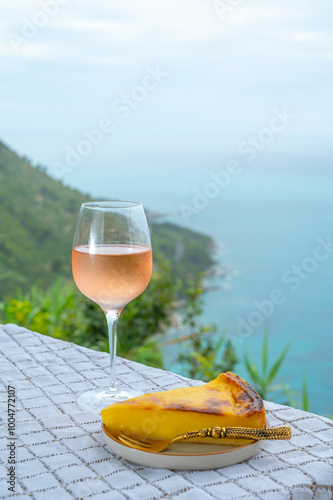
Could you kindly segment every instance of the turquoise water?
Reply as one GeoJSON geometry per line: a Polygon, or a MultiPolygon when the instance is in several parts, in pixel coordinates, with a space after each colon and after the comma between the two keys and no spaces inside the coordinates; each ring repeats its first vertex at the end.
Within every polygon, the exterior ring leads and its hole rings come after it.
{"type": "MultiPolygon", "coordinates": [[[[332,389],[333,385],[332,341],[333,333],[333,255],[323,249],[318,255],[326,261],[319,261],[313,257],[319,238],[325,241],[331,235],[333,240],[332,222],[333,206],[333,187],[330,173],[302,173],[253,171],[237,181],[237,185],[211,202],[207,208],[191,219],[190,227],[204,231],[212,236],[221,247],[217,257],[219,264],[231,270],[231,278],[225,282],[217,278],[211,279],[210,284],[224,288],[206,293],[205,301],[204,321],[217,323],[221,332],[225,328],[229,329],[239,354],[250,350],[259,361],[265,321],[256,304],[260,303],[268,318],[270,334],[270,361],[274,361],[285,345],[291,340],[292,344],[283,368],[283,380],[297,390],[301,391],[303,372],[307,377],[311,411],[323,414],[333,415],[332,389]],[[268,304],[272,291],[280,289],[279,304],[268,304]],[[239,336],[240,317],[244,326],[240,331],[243,336],[239,336]],[[302,266],[295,270],[294,266],[302,266]]],[[[241,361],[237,367],[237,373],[246,379],[247,373],[241,361]]],[[[169,349],[165,355],[171,369],[176,367],[172,362],[173,354],[169,349]]]]}
{"type": "MultiPolygon", "coordinates": [[[[232,335],[240,357],[248,349],[260,360],[264,323],[255,303],[262,304],[273,296],[283,303],[270,305],[265,303],[270,333],[270,362],[274,361],[285,345],[291,340],[292,344],[282,372],[283,380],[297,390],[301,390],[303,373],[306,372],[310,399],[310,411],[328,415],[333,415],[333,365],[332,361],[333,313],[333,255],[323,248],[313,257],[319,242],[332,236],[333,192],[332,174],[329,169],[312,168],[296,170],[252,167],[236,177],[212,199],[208,201],[207,206],[188,220],[179,215],[179,204],[192,205],[194,188],[202,192],[210,179],[209,172],[219,170],[216,165],[206,169],[200,166],[180,168],[171,164],[158,170],[148,166],[144,168],[124,166],[121,177],[113,178],[112,193],[117,192],[120,199],[140,199],[151,210],[169,213],[168,219],[212,236],[217,246],[215,257],[219,264],[230,271],[229,279],[212,278],[209,284],[218,288],[206,293],[203,323],[215,322],[222,332],[226,327],[232,335]],[[238,331],[239,318],[248,323],[249,317],[258,327],[243,327],[243,339],[238,331]],[[295,278],[295,272],[301,272],[301,278],[295,278]]],[[[81,183],[74,182],[79,187],[89,186],[94,196],[110,197],[110,186],[93,186],[96,170],[92,176],[81,171],[81,183]]],[[[177,346],[162,345],[167,369],[176,370],[177,346]]],[[[236,370],[238,374],[248,378],[241,361],[236,370]]]]}

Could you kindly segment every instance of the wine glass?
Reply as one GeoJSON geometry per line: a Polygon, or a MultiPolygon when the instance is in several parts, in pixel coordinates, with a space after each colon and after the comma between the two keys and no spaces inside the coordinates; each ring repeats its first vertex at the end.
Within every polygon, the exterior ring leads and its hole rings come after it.
{"type": "Polygon", "coordinates": [[[117,383],[115,370],[117,329],[119,316],[126,304],[137,297],[145,290],[149,283],[152,271],[152,254],[149,230],[145,214],[142,205],[136,202],[114,201],[83,203],[79,214],[74,237],[72,253],[72,269],[75,282],[80,291],[87,297],[99,305],[105,313],[108,325],[111,373],[109,387],[103,390],[97,390],[86,392],[79,397],[78,404],[81,409],[94,411],[99,413],[102,409],[111,404],[142,394],[134,390],[120,387],[117,383]]]}

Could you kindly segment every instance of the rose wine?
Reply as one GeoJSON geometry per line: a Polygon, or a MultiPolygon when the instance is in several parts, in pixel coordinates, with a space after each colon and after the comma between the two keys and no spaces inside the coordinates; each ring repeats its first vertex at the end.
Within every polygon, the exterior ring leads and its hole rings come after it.
{"type": "Polygon", "coordinates": [[[83,294],[98,304],[104,309],[119,307],[123,307],[129,302],[138,296],[145,290],[149,283],[152,270],[152,251],[147,246],[139,245],[104,244],[95,246],[83,245],[75,247],[72,251],[72,262],[73,276],[77,286],[83,294]]]}

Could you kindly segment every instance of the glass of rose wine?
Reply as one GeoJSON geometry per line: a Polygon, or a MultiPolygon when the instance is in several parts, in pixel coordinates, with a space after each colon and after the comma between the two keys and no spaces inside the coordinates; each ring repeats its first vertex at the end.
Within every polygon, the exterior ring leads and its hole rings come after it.
{"type": "Polygon", "coordinates": [[[75,282],[79,290],[87,297],[99,305],[106,315],[108,325],[111,373],[109,386],[103,390],[90,391],[81,395],[78,400],[78,405],[83,409],[98,412],[110,404],[140,395],[137,391],[119,386],[116,381],[115,363],[118,319],[125,305],[137,297],[145,290],[149,283],[152,271],[152,254],[149,230],[145,214],[142,205],[136,202],[112,201],[82,203],[75,231],[72,253],[72,269],[75,282]]]}

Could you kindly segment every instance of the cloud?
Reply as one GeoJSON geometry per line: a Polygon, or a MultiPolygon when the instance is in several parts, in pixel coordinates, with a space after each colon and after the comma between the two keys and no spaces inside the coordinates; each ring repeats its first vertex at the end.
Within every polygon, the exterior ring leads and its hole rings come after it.
{"type": "Polygon", "coordinates": [[[332,46],[333,38],[331,33],[324,32],[320,31],[309,31],[311,30],[304,31],[299,30],[287,33],[287,39],[297,42],[311,44],[312,48],[314,46],[327,47],[332,46]]]}
{"type": "Polygon", "coordinates": [[[106,34],[115,38],[120,43],[124,40],[131,38],[137,31],[136,27],[128,23],[110,19],[109,20],[97,19],[80,19],[76,18],[74,19],[67,19],[63,22],[59,23],[58,28],[70,31],[74,37],[74,32],[79,32],[79,35],[84,36],[85,34],[90,36],[92,32],[98,35],[102,34],[106,34]]]}
{"type": "MultiPolygon", "coordinates": [[[[85,0],[80,2],[80,9],[75,1],[71,1],[60,8],[58,14],[44,27],[39,28],[36,37],[28,41],[30,46],[39,45],[34,49],[22,51],[21,57],[44,59],[46,63],[52,53],[52,59],[61,57],[65,61],[72,59],[75,67],[79,65],[134,65],[141,61],[167,61],[173,65],[180,63],[186,64],[185,56],[192,63],[197,60],[196,69],[201,64],[203,68],[213,59],[229,64],[231,57],[243,64],[244,57],[261,56],[270,62],[270,47],[273,51],[277,45],[286,62],[301,50],[306,50],[305,44],[311,45],[311,54],[317,50],[323,53],[323,46],[331,37],[327,30],[300,29],[309,22],[312,13],[298,10],[299,0],[292,6],[285,1],[274,5],[255,0],[250,3],[241,2],[224,20],[219,19],[212,0],[170,0],[166,2],[155,0],[124,0],[120,5],[106,0],[98,0],[93,3],[85,0]],[[75,53],[85,53],[85,58],[75,58],[75,53]],[[291,51],[289,45],[299,43],[298,47],[293,46],[291,51]]],[[[4,37],[12,29],[19,34],[23,14],[31,21],[42,4],[42,0],[37,4],[33,1],[13,0],[5,3],[4,10],[6,22],[0,25],[4,37]]],[[[2,52],[2,56],[13,55],[8,52],[2,52]]]]}
{"type": "Polygon", "coordinates": [[[293,11],[286,6],[269,4],[264,5],[253,2],[250,4],[241,3],[231,14],[226,17],[226,22],[232,25],[236,25],[253,27],[259,24],[261,25],[263,21],[267,22],[272,21],[276,22],[282,20],[290,19],[295,17],[293,11]]]}
{"type": "MultiPolygon", "coordinates": [[[[331,81],[330,63],[333,56],[331,28],[332,3],[324,0],[321,9],[311,0],[283,0],[273,3],[266,0],[244,0],[223,20],[217,15],[213,0],[123,0],[117,3],[106,0],[71,0],[43,27],[18,52],[14,52],[6,40],[9,31],[20,33],[23,17],[32,20],[44,0],[2,0],[2,18],[0,22],[0,35],[5,43],[1,45],[0,54],[3,77],[0,83],[0,92],[8,98],[9,107],[2,106],[3,119],[9,121],[12,103],[22,103],[22,119],[14,128],[27,142],[27,152],[34,135],[54,136],[60,145],[69,141],[85,127],[90,127],[108,111],[111,102],[140,83],[147,65],[158,65],[170,75],[164,86],[118,131],[125,144],[134,137],[147,138],[156,144],[178,149],[186,143],[186,147],[213,144],[219,147],[222,140],[254,132],[264,123],[274,107],[287,105],[291,110],[301,110],[298,116],[316,117],[303,122],[308,133],[331,129],[327,94],[322,91],[331,81]],[[26,135],[25,124],[31,122],[31,136],[26,135]],[[29,103],[36,112],[32,114],[25,106],[29,103]],[[45,115],[52,117],[45,126],[45,115]]],[[[40,142],[35,147],[50,151],[50,144],[40,142]]]]}

